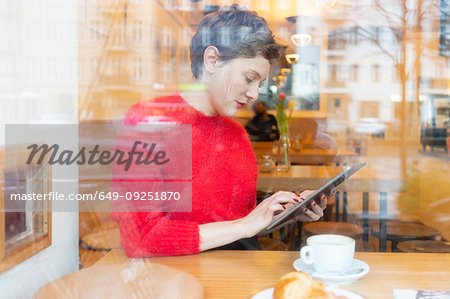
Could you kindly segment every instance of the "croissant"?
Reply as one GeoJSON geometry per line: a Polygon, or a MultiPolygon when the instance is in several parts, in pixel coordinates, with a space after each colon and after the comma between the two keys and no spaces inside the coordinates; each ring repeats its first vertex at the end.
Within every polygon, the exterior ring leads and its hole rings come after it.
{"type": "Polygon", "coordinates": [[[282,276],[275,286],[274,288],[273,297],[275,299],[335,299],[334,295],[330,293],[325,289],[325,285],[323,283],[314,281],[309,274],[302,272],[297,271],[293,272],[290,272],[282,276]]]}

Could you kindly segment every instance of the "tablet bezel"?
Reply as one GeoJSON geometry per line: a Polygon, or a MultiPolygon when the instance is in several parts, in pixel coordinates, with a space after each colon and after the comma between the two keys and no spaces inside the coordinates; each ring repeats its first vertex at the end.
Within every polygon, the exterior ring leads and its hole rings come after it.
{"type": "Polygon", "coordinates": [[[268,232],[288,221],[300,214],[303,213],[304,208],[307,208],[313,200],[318,201],[321,194],[330,191],[338,186],[363,167],[368,163],[365,162],[354,166],[350,166],[345,169],[340,173],[334,177],[321,187],[313,193],[303,201],[298,204],[284,215],[266,227],[264,231],[268,232]]]}

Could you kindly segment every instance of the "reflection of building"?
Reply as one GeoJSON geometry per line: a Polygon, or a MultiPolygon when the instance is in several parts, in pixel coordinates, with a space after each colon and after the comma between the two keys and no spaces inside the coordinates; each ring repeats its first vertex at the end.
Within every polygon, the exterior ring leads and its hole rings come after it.
{"type": "MultiPolygon", "coordinates": [[[[370,119],[382,123],[393,121],[393,106],[392,97],[399,89],[399,84],[396,78],[396,69],[393,61],[381,51],[392,53],[396,51],[395,33],[390,28],[383,26],[352,26],[333,30],[328,33],[327,56],[328,79],[325,90],[330,114],[339,109],[344,110],[343,119],[356,124],[362,119],[370,119]],[[383,50],[378,47],[377,42],[382,44],[383,50]]],[[[361,127],[365,126],[366,121],[362,121],[361,127]]],[[[356,132],[361,128],[356,127],[356,132]]]]}
{"type": "MultiPolygon", "coordinates": [[[[191,78],[189,58],[189,41],[196,26],[206,12],[231,3],[227,1],[209,1],[195,2],[180,0],[152,1],[129,0],[113,1],[94,1],[80,2],[79,17],[79,58],[80,118],[120,117],[132,103],[156,95],[178,90],[180,83],[189,83],[191,78]]],[[[397,55],[401,45],[398,41],[402,38],[402,30],[391,26],[371,16],[362,15],[358,5],[340,5],[323,13],[295,17],[296,13],[305,13],[304,5],[293,1],[251,1],[241,1],[240,5],[256,11],[268,20],[270,26],[280,39],[291,45],[290,36],[303,30],[312,36],[311,46],[320,47],[319,92],[322,102],[326,104],[330,122],[336,123],[345,118],[353,125],[361,118],[375,118],[381,123],[390,123],[397,128],[395,121],[399,117],[402,94],[397,66],[398,61],[393,60],[386,53],[397,55]],[[295,22],[285,20],[288,16],[295,22]],[[357,26],[350,19],[361,25],[357,26]]],[[[301,59],[293,68],[291,84],[298,93],[311,74],[311,68],[306,68],[301,59]]],[[[406,101],[410,111],[416,109],[414,88],[415,74],[411,73],[406,86],[406,101]]],[[[439,19],[437,15],[427,26],[428,39],[437,37],[439,27],[432,23],[439,19]]],[[[423,65],[426,58],[434,68],[444,64],[434,54],[421,59],[423,65]]],[[[346,124],[330,126],[330,130],[344,131],[346,124]]],[[[413,47],[408,49],[408,59],[413,61],[416,53],[413,47]]],[[[417,130],[415,122],[410,131],[413,135],[417,130]]],[[[409,37],[408,43],[414,46],[415,40],[409,37]]],[[[436,75],[435,78],[442,78],[446,74],[436,75]]],[[[301,55],[302,49],[296,48],[301,55]]]]}
{"type": "Polygon", "coordinates": [[[79,13],[79,61],[80,119],[115,118],[122,117],[129,107],[136,102],[163,93],[172,92],[178,89],[178,84],[189,82],[191,77],[189,62],[189,44],[192,32],[186,21],[185,15],[190,14],[189,3],[185,1],[179,5],[171,1],[119,1],[108,1],[80,2],[79,13]]]}
{"type": "MultiPolygon", "coordinates": [[[[312,33],[312,44],[321,46],[321,100],[327,102],[328,130],[339,136],[348,126],[358,129],[367,126],[367,123],[375,123],[378,128],[386,127],[386,138],[394,141],[402,135],[411,140],[418,140],[420,122],[418,117],[419,99],[431,98],[430,93],[448,102],[448,75],[443,70],[448,62],[445,58],[437,56],[439,15],[426,14],[420,21],[420,27],[413,19],[404,24],[395,24],[387,22],[385,18],[375,18],[373,12],[378,10],[375,6],[365,9],[356,5],[351,8],[344,6],[330,10],[326,16],[296,17],[302,24],[297,24],[297,30],[304,30],[300,33],[312,33]]],[[[392,2],[392,12],[398,8],[392,2]]],[[[294,86],[300,82],[293,82],[294,86]]]]}
{"type": "MultiPolygon", "coordinates": [[[[185,0],[144,1],[140,0],[118,0],[114,1],[79,1],[79,65],[80,119],[115,118],[122,117],[130,105],[140,100],[162,94],[166,94],[189,86],[179,84],[189,83],[192,77],[189,58],[189,45],[192,34],[205,13],[215,10],[222,6],[232,5],[231,1],[211,0],[196,3],[185,0]]],[[[274,30],[288,40],[292,25],[279,15],[288,16],[296,7],[295,1],[244,0],[239,2],[240,6],[256,10],[266,19],[274,30]]]]}

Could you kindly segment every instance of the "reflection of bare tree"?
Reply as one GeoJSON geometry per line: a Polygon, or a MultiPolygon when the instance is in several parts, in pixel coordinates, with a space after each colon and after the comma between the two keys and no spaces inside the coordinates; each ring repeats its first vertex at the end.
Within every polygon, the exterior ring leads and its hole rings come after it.
{"type": "Polygon", "coordinates": [[[434,0],[418,0],[414,3],[406,0],[400,0],[386,1],[374,0],[372,4],[368,7],[361,7],[361,11],[372,11],[377,13],[384,18],[384,22],[394,38],[394,43],[395,47],[387,47],[379,37],[379,30],[369,30],[374,26],[369,27],[361,26],[357,24],[354,28],[357,35],[371,42],[385,55],[391,59],[395,67],[396,73],[400,83],[401,111],[400,143],[402,174],[406,175],[406,144],[407,126],[412,126],[412,115],[418,115],[418,111],[407,110],[406,100],[407,92],[407,82],[415,77],[415,91],[416,107],[419,108],[419,96],[421,68],[421,60],[423,51],[427,44],[423,39],[422,34],[422,28],[425,21],[431,21],[431,18],[437,14],[438,6],[438,1],[434,0]]]}

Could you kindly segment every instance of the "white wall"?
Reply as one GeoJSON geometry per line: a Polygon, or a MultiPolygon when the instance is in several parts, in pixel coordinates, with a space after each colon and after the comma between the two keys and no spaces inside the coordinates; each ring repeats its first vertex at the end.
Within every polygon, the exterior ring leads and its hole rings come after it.
{"type": "Polygon", "coordinates": [[[6,272],[0,275],[0,298],[10,299],[15,298],[33,298],[37,290],[47,283],[71,272],[78,270],[78,213],[66,212],[58,212],[52,214],[52,245],[29,259],[6,272]]]}
{"type": "MultiPolygon", "coordinates": [[[[5,123],[77,123],[77,0],[56,1],[52,0],[0,0],[0,66],[0,146],[4,145],[5,123]]],[[[48,282],[78,269],[78,212],[53,212],[52,217],[52,245],[29,259],[6,272],[0,274],[0,298],[32,298],[37,290],[48,282]]],[[[72,190],[62,190],[66,192],[77,192],[78,187],[75,183],[72,190]]],[[[53,177],[57,176],[60,170],[53,168],[53,177]]],[[[54,186],[53,191],[61,191],[54,186]]],[[[77,175],[76,167],[72,174],[77,175]]]]}

